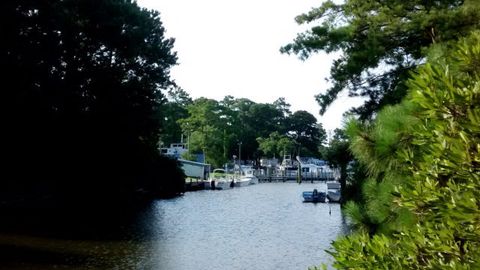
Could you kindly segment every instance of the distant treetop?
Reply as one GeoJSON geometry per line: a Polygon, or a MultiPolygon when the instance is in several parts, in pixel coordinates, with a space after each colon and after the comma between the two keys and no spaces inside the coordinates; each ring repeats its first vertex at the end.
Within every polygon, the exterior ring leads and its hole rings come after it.
{"type": "Polygon", "coordinates": [[[344,0],[342,5],[330,0],[309,12],[295,17],[298,24],[310,23],[314,25],[310,30],[299,34],[293,42],[281,48],[281,52],[297,54],[301,59],[306,59],[313,53],[321,51],[329,53],[339,51],[344,53],[334,61],[329,79],[334,85],[326,91],[315,96],[321,107],[320,114],[325,113],[326,109],[337,97],[341,91],[348,90],[349,96],[360,96],[368,98],[362,106],[352,110],[366,120],[385,105],[398,103],[406,93],[405,82],[409,72],[424,61],[426,48],[435,43],[446,43],[464,36],[480,27],[480,0],[452,0],[434,1],[412,0],[408,1],[398,0],[381,1],[375,0],[344,0]]]}

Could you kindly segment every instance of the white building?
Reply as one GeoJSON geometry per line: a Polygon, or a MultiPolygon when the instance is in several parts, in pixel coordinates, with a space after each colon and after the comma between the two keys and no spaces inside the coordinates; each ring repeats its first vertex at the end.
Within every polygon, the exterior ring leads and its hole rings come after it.
{"type": "Polygon", "coordinates": [[[160,149],[161,153],[161,154],[169,156],[174,158],[177,159],[181,158],[183,153],[187,152],[188,150],[187,144],[183,143],[173,143],[169,146],[171,147],[165,148],[165,147],[160,149]]]}
{"type": "Polygon", "coordinates": [[[188,177],[200,179],[207,179],[210,169],[211,164],[207,164],[186,160],[180,159],[178,160],[181,164],[181,166],[186,176],[188,177]]]}

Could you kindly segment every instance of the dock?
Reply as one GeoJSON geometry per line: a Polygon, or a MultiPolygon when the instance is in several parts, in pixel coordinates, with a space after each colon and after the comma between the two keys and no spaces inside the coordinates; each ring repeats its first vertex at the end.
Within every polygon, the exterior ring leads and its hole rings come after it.
{"type": "Polygon", "coordinates": [[[322,174],[304,173],[299,177],[296,173],[294,174],[268,174],[256,173],[255,175],[259,180],[259,182],[279,182],[296,181],[300,180],[303,182],[320,182],[335,181],[336,179],[333,175],[329,174],[322,174]]]}
{"type": "Polygon", "coordinates": [[[185,191],[193,191],[204,190],[205,188],[205,180],[200,179],[196,178],[190,178],[188,176],[185,182],[185,191]]]}

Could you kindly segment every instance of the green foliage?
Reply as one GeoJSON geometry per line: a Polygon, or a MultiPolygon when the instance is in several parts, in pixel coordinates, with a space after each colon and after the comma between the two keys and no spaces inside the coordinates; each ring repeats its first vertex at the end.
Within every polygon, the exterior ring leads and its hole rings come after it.
{"type": "Polygon", "coordinates": [[[193,102],[188,93],[182,89],[177,87],[169,88],[167,97],[169,101],[164,104],[162,112],[162,125],[160,139],[160,144],[163,145],[168,146],[173,143],[177,143],[182,138],[183,132],[178,120],[188,117],[188,113],[187,106],[193,102]]]}
{"type": "Polygon", "coordinates": [[[411,134],[419,120],[411,114],[415,109],[413,105],[406,101],[400,106],[393,106],[387,107],[378,114],[375,122],[368,121],[362,122],[358,120],[352,119],[348,122],[346,130],[351,139],[351,149],[358,160],[367,166],[368,173],[373,177],[384,176],[388,178],[394,179],[401,175],[404,170],[403,163],[399,161],[395,154],[399,149],[403,149],[411,143],[412,138],[411,134]]]}
{"type": "Polygon", "coordinates": [[[326,139],[326,133],[321,124],[317,124],[317,119],[311,114],[305,111],[301,110],[295,112],[287,118],[288,128],[288,132],[289,136],[293,138],[299,147],[297,151],[297,155],[310,156],[319,156],[318,148],[326,139]]]}
{"type": "MultiPolygon", "coordinates": [[[[0,95],[3,138],[1,142],[2,159],[6,161],[4,174],[15,177],[2,177],[0,191],[20,196],[30,190],[39,198],[61,197],[74,202],[88,197],[90,201],[128,198],[138,191],[157,192],[147,188],[149,181],[159,176],[157,169],[168,163],[175,167],[167,168],[174,174],[176,164],[164,160],[156,154],[164,97],[161,91],[173,84],[169,77],[170,67],[176,64],[176,54],[172,51],[174,40],[164,37],[165,31],[158,12],[142,9],[133,1],[107,0],[88,0],[82,1],[67,0],[63,1],[2,1],[0,5],[0,35],[2,39],[0,47],[0,58],[2,89],[0,95]]],[[[182,182],[182,176],[177,173],[174,179],[182,182]]]]}
{"type": "Polygon", "coordinates": [[[277,110],[281,111],[284,117],[287,117],[291,115],[291,113],[290,109],[291,105],[287,103],[284,97],[281,97],[279,98],[273,102],[273,104],[277,110]]]}
{"type": "Polygon", "coordinates": [[[294,146],[294,141],[290,138],[277,132],[272,132],[268,138],[263,138],[259,137],[257,140],[259,144],[259,148],[265,155],[269,156],[278,157],[283,155],[281,154],[292,153],[294,146]]]}
{"type": "MultiPolygon", "coordinates": [[[[375,121],[361,121],[351,118],[347,124],[346,130],[350,139],[350,148],[356,160],[361,163],[367,174],[363,179],[358,179],[352,184],[360,193],[355,196],[355,207],[359,208],[352,217],[353,225],[371,234],[378,233],[389,234],[404,226],[410,226],[412,218],[401,208],[391,207],[395,198],[393,192],[395,187],[402,183],[405,177],[409,172],[406,162],[398,157],[398,153],[409,147],[413,140],[412,134],[419,121],[415,116],[415,106],[409,101],[405,101],[400,105],[387,107],[380,111],[375,121]]],[[[346,213],[350,214],[352,208],[346,207],[346,213]]]]}
{"type": "Polygon", "coordinates": [[[337,167],[345,166],[353,159],[349,150],[349,146],[350,144],[348,139],[344,134],[343,130],[339,129],[335,129],[333,138],[329,142],[328,148],[324,148],[322,155],[332,166],[337,167]]]}
{"type": "Polygon", "coordinates": [[[220,167],[234,155],[239,156],[239,146],[241,142],[241,159],[259,159],[261,154],[272,155],[280,155],[284,150],[288,153],[300,152],[304,155],[317,155],[319,146],[326,137],[326,132],[317,122],[314,116],[305,111],[299,111],[292,114],[284,98],[280,98],[272,104],[256,103],[245,98],[236,99],[231,96],[227,96],[221,101],[203,98],[196,99],[192,103],[184,102],[186,106],[182,107],[177,102],[172,105],[181,107],[188,113],[183,117],[182,110],[169,110],[176,115],[165,116],[169,118],[184,117],[177,120],[177,124],[181,126],[182,131],[189,139],[189,150],[194,153],[207,152],[207,161],[215,166],[220,167]]]}
{"type": "Polygon", "coordinates": [[[367,98],[365,104],[354,111],[366,119],[385,105],[399,103],[406,93],[405,83],[409,73],[424,60],[426,50],[430,45],[453,41],[465,36],[480,26],[480,6],[477,0],[460,1],[456,0],[432,1],[414,0],[408,1],[394,0],[388,1],[366,0],[346,0],[339,4],[331,0],[325,2],[319,7],[297,17],[296,21],[300,24],[314,24],[309,31],[299,34],[293,42],[281,48],[281,52],[298,54],[303,60],[314,52],[324,51],[328,53],[340,51],[344,54],[335,61],[331,69],[330,79],[334,85],[324,93],[316,96],[321,108],[321,114],[333,102],[341,91],[347,89],[352,96],[362,96],[367,98]]]}
{"type": "Polygon", "coordinates": [[[333,244],[334,250],[330,251],[335,258],[334,267],[341,269],[479,269],[480,263],[480,68],[476,61],[480,56],[480,34],[476,33],[461,42],[454,49],[443,53],[444,57],[437,56],[421,67],[408,83],[409,93],[407,100],[400,105],[379,114],[379,119],[396,111],[404,113],[390,123],[381,119],[370,126],[363,139],[359,139],[352,148],[355,156],[363,154],[362,161],[379,163],[369,168],[372,179],[366,182],[363,193],[366,203],[362,205],[348,205],[349,212],[360,228],[366,219],[372,220],[381,230],[360,230],[349,236],[341,238],[333,244]],[[369,147],[359,147],[366,142],[370,143],[369,147]],[[368,153],[362,153],[361,149],[368,149],[368,153]],[[387,135],[381,139],[382,131],[387,135]],[[379,164],[385,164],[383,171],[379,164]]]}
{"type": "Polygon", "coordinates": [[[345,194],[347,183],[347,168],[348,164],[353,158],[351,153],[349,149],[350,142],[341,129],[335,129],[335,133],[333,137],[330,141],[328,146],[322,149],[322,155],[325,160],[332,166],[340,169],[340,182],[342,189],[342,198],[346,198],[345,194]]]}
{"type": "Polygon", "coordinates": [[[197,161],[197,158],[195,154],[190,151],[186,151],[188,152],[184,152],[181,156],[182,159],[193,161],[197,161]]]}
{"type": "Polygon", "coordinates": [[[206,157],[206,162],[211,164],[217,167],[221,167],[226,161],[226,157],[224,155],[224,138],[225,134],[223,130],[226,126],[223,108],[217,101],[210,99],[200,98],[193,101],[193,103],[187,106],[188,113],[188,117],[178,120],[184,133],[188,134],[189,142],[189,151],[193,153],[203,153],[206,157]]]}

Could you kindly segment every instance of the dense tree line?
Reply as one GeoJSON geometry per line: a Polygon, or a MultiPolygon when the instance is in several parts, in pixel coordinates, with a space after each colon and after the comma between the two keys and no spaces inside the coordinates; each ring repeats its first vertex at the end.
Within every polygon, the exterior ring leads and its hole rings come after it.
{"type": "Polygon", "coordinates": [[[480,6],[478,1],[367,1],[347,0],[340,4],[329,1],[296,19],[299,23],[310,22],[321,24],[300,35],[293,43],[282,48],[283,52],[296,53],[304,58],[317,51],[342,51],[343,55],[334,64],[331,70],[332,88],[317,97],[323,113],[340,91],[348,90],[350,94],[369,97],[364,105],[353,110],[342,136],[335,139],[325,151],[326,156],[345,161],[353,157],[352,170],[356,172],[347,183],[347,202],[344,208],[353,229],[352,233],[335,241],[330,252],[335,259],[334,266],[339,269],[474,269],[480,268],[480,238],[478,233],[480,212],[479,195],[479,125],[480,109],[478,88],[480,71],[478,67],[480,34],[475,31],[479,29],[480,6]]]}
{"type": "Polygon", "coordinates": [[[174,85],[169,76],[170,67],[176,64],[176,55],[172,50],[174,40],[165,38],[162,24],[158,12],[142,9],[132,0],[42,1],[7,1],[0,3],[0,57],[2,90],[0,94],[2,117],[2,176],[0,181],[2,201],[21,201],[27,199],[59,199],[72,202],[77,200],[83,204],[96,201],[116,201],[130,198],[139,193],[156,196],[177,193],[183,190],[183,177],[175,163],[158,155],[156,145],[158,140],[164,100],[162,90],[174,85]]]}
{"type": "Polygon", "coordinates": [[[480,58],[480,33],[477,32],[454,47],[440,46],[434,48],[427,62],[407,83],[409,91],[405,100],[398,105],[387,107],[379,113],[375,122],[365,124],[353,119],[348,127],[352,140],[352,152],[367,168],[367,177],[363,182],[361,201],[348,203],[345,208],[356,229],[352,235],[336,240],[332,254],[336,258],[335,266],[340,269],[371,269],[375,268],[398,269],[477,269],[480,265],[480,205],[479,201],[480,191],[480,97],[479,86],[480,70],[477,62],[480,58]]]}
{"type": "MultiPolygon", "coordinates": [[[[169,101],[166,105],[171,109],[171,114],[165,116],[164,120],[170,128],[161,137],[161,144],[167,146],[172,143],[179,142],[183,133],[185,142],[188,141],[190,154],[202,153],[206,154],[206,162],[219,167],[232,159],[233,155],[241,156],[242,160],[257,160],[263,156],[268,157],[280,157],[284,154],[308,156],[319,156],[319,148],[326,138],[326,132],[313,115],[305,111],[298,111],[291,113],[289,104],[282,97],[270,104],[256,103],[248,99],[229,96],[220,101],[205,98],[191,99],[184,90],[176,88],[170,92],[169,101]]],[[[192,158],[191,154],[186,158],[192,158]]]]}
{"type": "Polygon", "coordinates": [[[365,0],[323,1],[320,7],[313,8],[310,12],[297,16],[296,21],[300,24],[312,24],[311,29],[298,35],[292,43],[281,48],[281,52],[298,54],[304,60],[314,53],[321,51],[329,53],[338,51],[343,53],[332,66],[329,80],[333,83],[332,87],[316,96],[321,108],[321,113],[325,112],[341,91],[347,91],[352,96],[361,96],[366,98],[364,105],[352,110],[364,119],[368,119],[384,106],[400,102],[406,93],[405,81],[416,67],[424,62],[427,50],[430,45],[455,40],[466,35],[472,30],[480,28],[480,8],[477,0],[449,0],[433,1],[415,0],[407,1],[395,0],[389,1],[365,0]]]}

